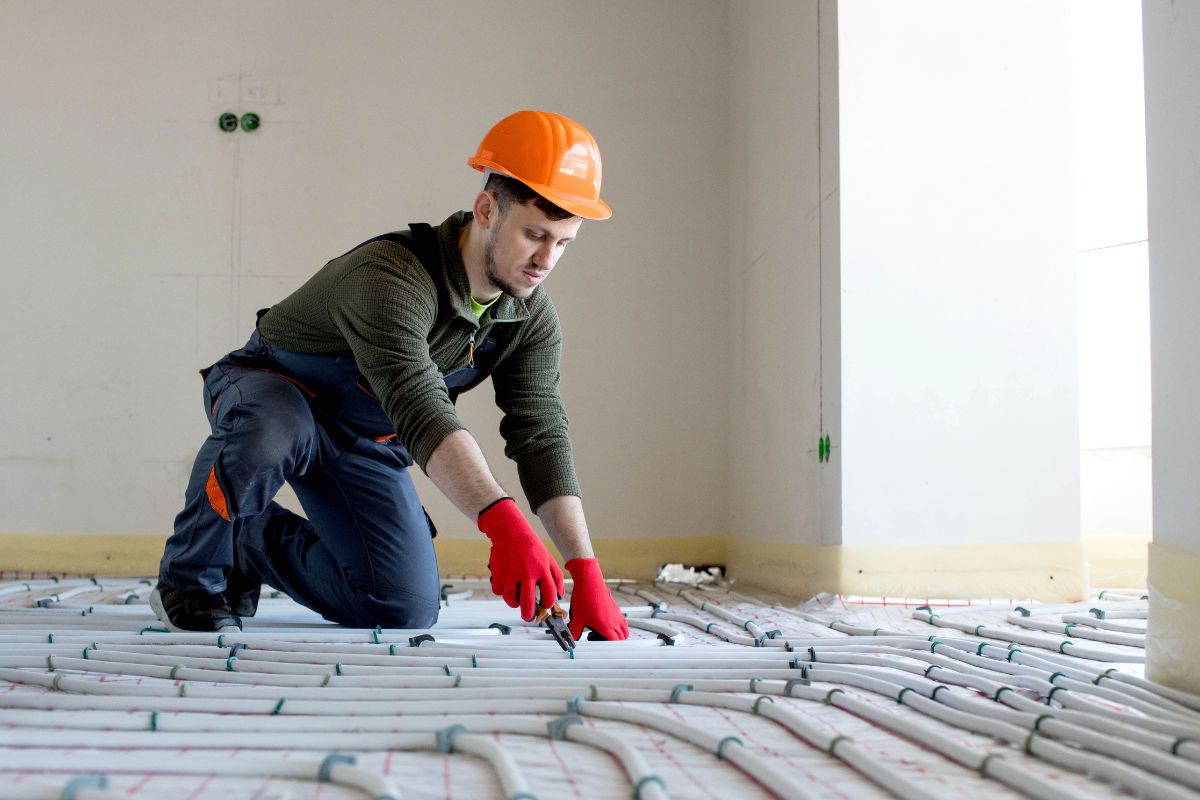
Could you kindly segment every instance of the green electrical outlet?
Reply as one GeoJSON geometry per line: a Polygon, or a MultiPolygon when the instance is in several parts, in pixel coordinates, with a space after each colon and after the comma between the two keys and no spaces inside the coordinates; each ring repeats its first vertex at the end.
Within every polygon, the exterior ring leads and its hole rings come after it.
{"type": "Polygon", "coordinates": [[[256,113],[250,112],[243,115],[240,120],[242,129],[247,132],[252,132],[258,129],[261,123],[260,117],[256,113]]]}
{"type": "Polygon", "coordinates": [[[824,438],[824,442],[825,460],[828,464],[831,454],[831,439],[828,433],[824,438]]]}
{"type": "Polygon", "coordinates": [[[818,444],[818,458],[819,462],[824,462],[826,458],[826,443],[824,437],[819,437],[818,444]]]}
{"type": "Polygon", "coordinates": [[[218,126],[223,132],[231,133],[237,130],[238,124],[238,119],[237,115],[230,112],[225,112],[218,117],[218,126]]]}

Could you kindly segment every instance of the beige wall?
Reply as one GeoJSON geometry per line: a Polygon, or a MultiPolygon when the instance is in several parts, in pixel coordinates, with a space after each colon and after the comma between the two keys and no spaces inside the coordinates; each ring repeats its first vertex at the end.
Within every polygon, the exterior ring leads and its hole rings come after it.
{"type": "MultiPolygon", "coordinates": [[[[733,250],[728,278],[733,323],[729,335],[737,345],[733,355],[733,440],[731,464],[734,501],[730,529],[756,538],[822,543],[820,463],[817,454],[823,411],[836,410],[836,383],[824,379],[820,348],[823,314],[822,279],[834,278],[822,275],[822,245],[836,246],[836,238],[822,242],[822,214],[836,214],[836,161],[830,175],[822,175],[819,75],[818,3],[760,2],[744,5],[734,19],[733,168],[738,178],[731,187],[735,203],[731,229],[733,250]],[[829,181],[827,202],[822,205],[822,177],[829,181]]],[[[819,4],[828,30],[835,30],[834,3],[819,4]]],[[[827,145],[836,149],[836,127],[827,145]]],[[[836,109],[824,119],[836,121],[836,109]]]]}
{"type": "MultiPolygon", "coordinates": [[[[4,176],[0,228],[8,259],[0,308],[0,373],[0,534],[17,533],[1,567],[56,563],[51,534],[133,534],[91,550],[81,564],[146,571],[170,527],[195,450],[206,433],[195,370],[245,339],[256,308],[276,302],[332,256],[375,233],[442,216],[469,203],[479,179],[463,162],[488,124],[519,106],[557,109],[589,124],[602,145],[612,221],[587,224],[549,284],[568,336],[563,385],[594,538],[613,572],[646,578],[661,560],[729,561],[736,577],[800,595],[821,590],[920,592],[940,576],[924,550],[842,550],[841,328],[838,7],[837,0],[506,2],[503,16],[474,2],[132,2],[61,3],[7,0],[0,41],[6,63],[28,67],[0,71],[8,123],[0,127],[4,176]],[[221,134],[213,121],[224,110],[261,112],[264,127],[256,134],[221,134]],[[816,457],[823,434],[834,444],[828,464],[816,457]]],[[[484,542],[421,476],[418,483],[442,532],[439,549],[446,571],[482,572],[484,542]]],[[[504,483],[517,492],[515,472],[503,458],[487,387],[464,398],[461,408],[504,483]]],[[[943,574],[985,560],[966,552],[937,566],[943,574]]],[[[1047,561],[1078,573],[1072,552],[1054,550],[1047,561]]],[[[994,586],[943,584],[945,592],[994,591],[994,586]]]]}
{"type": "Polygon", "coordinates": [[[807,548],[840,542],[838,325],[837,3],[831,2],[780,2],[739,3],[733,22],[733,126],[734,206],[729,292],[732,309],[732,412],[730,562],[735,575],[799,594],[817,587],[802,576],[820,571],[807,548]],[[818,461],[818,438],[830,433],[835,453],[829,463],[818,461]]]}
{"type": "Polygon", "coordinates": [[[1200,272],[1196,271],[1200,240],[1196,223],[1200,210],[1200,86],[1200,5],[1147,0],[1143,4],[1150,279],[1154,465],[1153,469],[1154,527],[1149,562],[1150,613],[1147,643],[1147,678],[1200,694],[1200,589],[1196,583],[1200,572],[1200,424],[1200,361],[1197,357],[1200,323],[1196,310],[1200,297],[1200,272]]]}
{"type": "MultiPolygon", "coordinates": [[[[206,434],[196,370],[246,339],[257,308],[282,298],[327,260],[367,237],[467,207],[480,184],[465,161],[490,123],[523,106],[560,110],[592,127],[605,156],[604,196],[616,211],[612,221],[586,224],[548,285],[563,318],[567,342],[563,384],[590,518],[596,538],[723,535],[728,503],[728,200],[729,10],[725,2],[455,2],[57,2],[6,0],[0,27],[3,183],[0,239],[5,242],[5,291],[0,294],[0,409],[0,533],[140,534],[160,540],[169,530],[194,452],[206,434]],[[224,110],[259,112],[264,126],[255,134],[219,132],[214,119],[224,110]]],[[[486,386],[464,401],[462,410],[507,486],[519,495],[519,483],[503,457],[486,386]]],[[[448,538],[479,534],[423,481],[431,512],[448,538]]]]}

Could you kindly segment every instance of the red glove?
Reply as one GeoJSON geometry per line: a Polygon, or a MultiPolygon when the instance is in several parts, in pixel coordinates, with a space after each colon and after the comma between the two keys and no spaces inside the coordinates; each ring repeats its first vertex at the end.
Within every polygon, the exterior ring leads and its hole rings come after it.
{"type": "Polygon", "coordinates": [[[566,567],[573,577],[573,587],[570,602],[569,630],[575,639],[580,641],[585,625],[606,640],[623,640],[629,637],[628,623],[606,585],[597,558],[576,558],[566,562],[566,567]]]}
{"type": "Polygon", "coordinates": [[[565,586],[562,572],[529,524],[511,497],[504,497],[484,509],[478,516],[478,527],[492,542],[488,565],[491,575],[491,587],[494,594],[501,596],[510,607],[520,607],[522,619],[532,621],[537,606],[548,609],[552,607],[560,596],[565,597],[565,586]]]}

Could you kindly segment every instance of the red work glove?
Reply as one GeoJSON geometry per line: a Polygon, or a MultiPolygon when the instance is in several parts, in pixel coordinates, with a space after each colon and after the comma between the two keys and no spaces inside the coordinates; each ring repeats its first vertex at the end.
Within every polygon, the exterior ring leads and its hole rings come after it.
{"type": "Polygon", "coordinates": [[[597,558],[576,558],[566,562],[566,567],[573,577],[573,587],[570,602],[569,630],[577,641],[581,639],[585,625],[607,640],[623,640],[629,637],[628,623],[606,585],[597,558]]]}
{"type": "Polygon", "coordinates": [[[478,527],[492,542],[488,565],[491,575],[491,587],[494,594],[501,596],[510,607],[520,607],[522,619],[531,622],[538,606],[548,609],[552,607],[559,597],[565,597],[565,586],[562,572],[529,524],[511,497],[505,497],[488,506],[478,515],[478,527]]]}

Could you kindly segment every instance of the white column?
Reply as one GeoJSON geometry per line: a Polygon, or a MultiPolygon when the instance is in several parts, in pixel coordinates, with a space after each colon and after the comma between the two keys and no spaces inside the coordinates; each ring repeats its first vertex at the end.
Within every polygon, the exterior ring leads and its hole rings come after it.
{"type": "Polygon", "coordinates": [[[841,319],[842,435],[833,452],[842,469],[843,571],[852,589],[861,570],[863,590],[1014,596],[1079,597],[1086,587],[1079,527],[1077,368],[1070,12],[1067,2],[843,0],[840,6],[841,319]]]}
{"type": "Polygon", "coordinates": [[[1165,684],[1200,694],[1200,500],[1200,313],[1196,312],[1200,299],[1200,224],[1200,90],[1200,4],[1145,0],[1143,8],[1146,102],[1151,321],[1153,433],[1154,530],[1149,563],[1150,615],[1147,648],[1147,677],[1165,684]]]}

